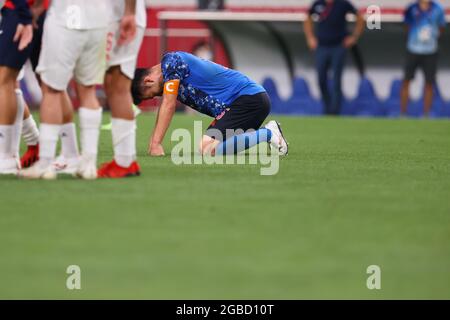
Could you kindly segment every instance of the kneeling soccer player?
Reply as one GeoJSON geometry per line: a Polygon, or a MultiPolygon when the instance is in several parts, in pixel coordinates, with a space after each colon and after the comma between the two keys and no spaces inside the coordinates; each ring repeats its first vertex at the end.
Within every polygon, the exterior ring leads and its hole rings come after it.
{"type": "Polygon", "coordinates": [[[179,51],[165,54],[160,64],[148,69],[137,69],[133,80],[132,93],[135,104],[159,96],[163,97],[154,129],[149,141],[149,153],[153,156],[164,156],[162,142],[176,108],[177,100],[204,114],[215,118],[202,138],[200,145],[200,152],[204,155],[220,155],[240,152],[250,148],[262,142],[266,142],[281,155],[286,155],[288,151],[288,145],[277,122],[271,120],[265,127],[260,128],[270,111],[270,100],[264,88],[237,71],[229,69],[215,63],[195,57],[188,53],[179,51]],[[226,134],[231,131],[242,130],[247,133],[230,136],[226,134]],[[217,137],[217,132],[221,132],[221,137],[217,137]],[[250,128],[257,130],[247,132],[250,128]]]}

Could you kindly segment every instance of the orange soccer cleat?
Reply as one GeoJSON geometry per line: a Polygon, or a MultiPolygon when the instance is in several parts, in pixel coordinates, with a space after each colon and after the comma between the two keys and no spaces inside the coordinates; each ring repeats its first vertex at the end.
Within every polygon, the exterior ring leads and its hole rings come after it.
{"type": "Polygon", "coordinates": [[[23,168],[27,168],[34,164],[35,162],[39,160],[39,144],[35,145],[29,145],[27,150],[20,160],[22,169],[23,168]]]}
{"type": "Polygon", "coordinates": [[[120,178],[136,176],[140,176],[140,168],[139,164],[135,161],[127,168],[119,166],[113,159],[113,161],[103,164],[98,171],[98,178],[120,178]]]}

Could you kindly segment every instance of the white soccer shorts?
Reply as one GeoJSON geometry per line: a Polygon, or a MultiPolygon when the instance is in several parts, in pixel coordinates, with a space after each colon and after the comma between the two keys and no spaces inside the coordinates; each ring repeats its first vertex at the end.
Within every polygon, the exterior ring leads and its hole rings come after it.
{"type": "Polygon", "coordinates": [[[47,85],[56,90],[65,90],[72,77],[80,84],[87,86],[102,84],[104,76],[106,60],[105,54],[107,29],[103,28],[86,30],[77,30],[65,28],[57,23],[50,16],[45,22],[42,43],[42,48],[38,66],[36,71],[47,85]]]}
{"type": "Polygon", "coordinates": [[[136,37],[130,43],[119,46],[117,43],[120,33],[120,22],[111,23],[107,37],[106,54],[106,61],[107,69],[116,66],[120,66],[121,72],[130,79],[134,79],[134,74],[137,62],[138,55],[144,36],[145,28],[137,27],[136,37]]]}

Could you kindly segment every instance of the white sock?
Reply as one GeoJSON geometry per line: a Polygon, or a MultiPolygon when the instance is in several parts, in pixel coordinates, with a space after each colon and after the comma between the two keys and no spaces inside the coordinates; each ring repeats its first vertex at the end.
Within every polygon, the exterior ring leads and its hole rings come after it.
{"type": "Polygon", "coordinates": [[[50,164],[54,161],[55,157],[57,144],[61,127],[61,125],[57,125],[41,123],[40,127],[39,152],[39,156],[40,160],[45,164],[50,164]]]}
{"type": "Polygon", "coordinates": [[[14,129],[14,125],[0,125],[0,159],[4,159],[13,157],[12,150],[13,137],[14,129]]]}
{"type": "Polygon", "coordinates": [[[15,90],[16,95],[17,105],[16,119],[14,125],[14,131],[12,137],[12,153],[15,157],[19,158],[20,140],[22,130],[23,120],[23,116],[25,109],[25,103],[22,92],[19,88],[15,90]]]}
{"type": "Polygon", "coordinates": [[[102,109],[89,109],[84,107],[80,107],[79,112],[79,118],[81,131],[80,132],[81,138],[82,154],[87,157],[96,159],[98,148],[99,133],[100,129],[102,113],[102,109]]]}
{"type": "Polygon", "coordinates": [[[112,118],[112,133],[114,153],[114,158],[117,164],[122,167],[129,167],[136,157],[136,129],[135,120],[127,120],[116,118],[112,118]]]}
{"type": "Polygon", "coordinates": [[[61,150],[63,157],[67,159],[74,158],[78,158],[79,154],[77,139],[75,124],[72,122],[70,123],[62,124],[60,133],[61,141],[61,150]]]}
{"type": "Polygon", "coordinates": [[[31,115],[27,118],[23,120],[22,129],[22,136],[24,140],[28,146],[37,145],[39,141],[39,131],[37,127],[37,125],[32,115],[30,114],[31,115]]]}

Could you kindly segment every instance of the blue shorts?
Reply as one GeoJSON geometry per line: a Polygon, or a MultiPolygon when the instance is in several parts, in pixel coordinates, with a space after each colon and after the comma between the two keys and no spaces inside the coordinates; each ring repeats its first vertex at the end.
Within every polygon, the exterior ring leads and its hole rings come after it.
{"type": "Polygon", "coordinates": [[[16,30],[19,23],[18,17],[15,11],[4,7],[1,11],[2,18],[0,24],[0,66],[6,66],[15,69],[20,70],[23,66],[28,58],[30,53],[31,47],[30,45],[20,52],[18,49],[19,41],[15,42],[13,41],[16,30]]]}

